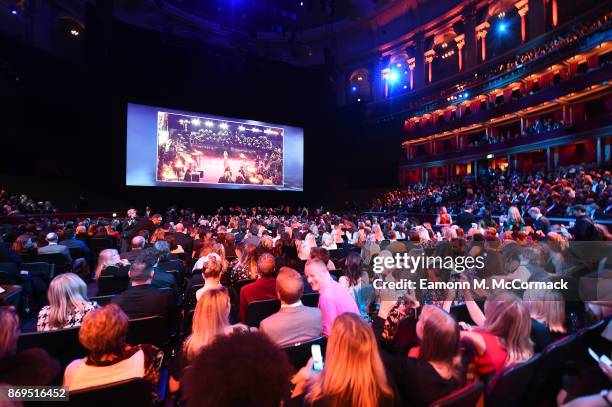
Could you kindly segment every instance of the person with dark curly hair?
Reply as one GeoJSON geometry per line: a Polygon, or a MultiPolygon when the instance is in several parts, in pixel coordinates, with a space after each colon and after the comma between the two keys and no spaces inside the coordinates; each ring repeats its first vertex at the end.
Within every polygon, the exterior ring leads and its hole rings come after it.
{"type": "Polygon", "coordinates": [[[286,354],[262,333],[249,332],[247,333],[237,333],[227,336],[221,336],[200,352],[184,375],[184,397],[188,406],[208,406],[221,407],[230,406],[253,407],[277,407],[287,402],[290,396],[290,377],[292,369],[286,354]]]}

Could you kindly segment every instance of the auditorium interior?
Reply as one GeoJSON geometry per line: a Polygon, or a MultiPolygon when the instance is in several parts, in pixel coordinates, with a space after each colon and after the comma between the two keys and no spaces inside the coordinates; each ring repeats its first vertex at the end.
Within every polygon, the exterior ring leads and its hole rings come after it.
{"type": "Polygon", "coordinates": [[[612,406],[612,0],[0,0],[0,86],[3,147],[0,154],[0,405],[245,406],[456,406],[612,406]]]}

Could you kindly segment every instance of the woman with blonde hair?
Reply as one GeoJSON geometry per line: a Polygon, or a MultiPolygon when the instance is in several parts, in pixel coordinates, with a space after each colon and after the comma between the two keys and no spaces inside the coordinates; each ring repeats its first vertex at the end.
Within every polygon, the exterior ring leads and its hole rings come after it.
{"type": "Polygon", "coordinates": [[[98,256],[98,262],[94,274],[94,279],[99,280],[101,274],[108,275],[112,275],[117,277],[128,278],[128,269],[129,263],[127,259],[121,259],[117,250],[115,249],[103,249],[98,256]]]}
{"type": "Polygon", "coordinates": [[[49,305],[42,308],[38,314],[37,331],[46,331],[60,329],[70,328],[81,325],[84,317],[91,311],[98,307],[98,303],[88,301],[87,296],[87,287],[84,281],[74,273],[64,273],[56,277],[51,281],[48,292],[49,305]]]}
{"type": "Polygon", "coordinates": [[[462,387],[465,383],[466,375],[466,366],[462,361],[460,350],[460,327],[454,318],[440,307],[432,305],[424,305],[416,326],[416,333],[420,341],[420,346],[411,349],[407,358],[389,359],[388,365],[394,375],[402,396],[402,401],[408,405],[428,405],[462,387]]]}
{"type": "Polygon", "coordinates": [[[308,233],[303,241],[296,239],[296,245],[299,259],[304,261],[309,260],[311,256],[310,251],[311,249],[317,247],[316,236],[312,233],[308,233]]]}
{"type": "Polygon", "coordinates": [[[541,351],[544,347],[567,334],[567,330],[565,327],[565,302],[563,296],[557,291],[545,289],[529,289],[524,292],[523,297],[531,318],[531,338],[534,343],[535,351],[541,351]]]}
{"type": "Polygon", "coordinates": [[[189,365],[202,349],[211,344],[219,335],[228,335],[235,332],[245,332],[250,330],[247,326],[240,324],[231,325],[229,321],[230,306],[230,300],[226,288],[213,288],[203,292],[202,296],[197,303],[193,317],[192,326],[192,332],[180,348],[172,367],[170,382],[170,390],[175,393],[179,390],[181,376],[185,368],[189,365]]]}
{"type": "Polygon", "coordinates": [[[518,208],[515,206],[511,206],[508,210],[508,212],[504,227],[504,231],[513,231],[513,232],[522,230],[525,225],[523,218],[520,213],[518,208]]]}
{"type": "Polygon", "coordinates": [[[373,241],[374,241],[379,244],[380,243],[384,240],[385,240],[382,230],[379,224],[375,223],[372,227],[372,231],[373,241]]]}
{"type": "Polygon", "coordinates": [[[478,374],[482,377],[488,377],[500,371],[505,367],[514,363],[526,361],[533,355],[533,345],[530,339],[531,329],[531,319],[526,305],[515,295],[506,291],[501,291],[492,294],[486,301],[484,314],[470,296],[466,296],[466,303],[470,316],[479,328],[461,332],[461,336],[472,343],[476,351],[474,362],[478,374]]]}
{"type": "Polygon", "coordinates": [[[304,397],[304,404],[309,406],[322,405],[333,407],[350,406],[371,407],[392,405],[395,398],[394,392],[381,358],[374,334],[369,324],[356,314],[345,313],[335,318],[327,345],[325,365],[321,372],[314,373],[312,369],[313,364],[312,360],[296,374],[293,380],[296,385],[293,397],[304,397]]]}

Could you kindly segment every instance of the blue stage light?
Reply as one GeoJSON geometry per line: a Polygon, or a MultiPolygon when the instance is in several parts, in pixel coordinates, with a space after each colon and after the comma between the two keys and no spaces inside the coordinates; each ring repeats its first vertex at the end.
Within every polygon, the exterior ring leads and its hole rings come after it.
{"type": "Polygon", "coordinates": [[[351,88],[354,93],[357,89],[357,87],[356,86],[352,86],[352,88],[351,88]]]}
{"type": "Polygon", "coordinates": [[[463,96],[465,97],[463,98],[467,98],[469,96],[468,92],[465,92],[463,96]]]}
{"type": "Polygon", "coordinates": [[[501,19],[498,25],[498,32],[501,33],[505,33],[507,29],[507,24],[502,20],[501,19]]]}
{"type": "Polygon", "coordinates": [[[18,11],[14,8],[13,7],[10,11],[11,14],[13,15],[17,15],[18,13],[18,11]]]}
{"type": "Polygon", "coordinates": [[[393,70],[392,71],[391,70],[387,76],[388,80],[392,83],[398,80],[399,78],[399,76],[397,72],[393,70]]]}
{"type": "Polygon", "coordinates": [[[300,3],[300,6],[304,6],[304,2],[302,0],[300,3]]]}

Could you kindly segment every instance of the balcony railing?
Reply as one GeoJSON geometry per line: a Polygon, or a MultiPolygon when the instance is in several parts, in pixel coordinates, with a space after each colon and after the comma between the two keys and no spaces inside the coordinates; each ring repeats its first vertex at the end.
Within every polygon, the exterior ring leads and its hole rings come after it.
{"type": "Polygon", "coordinates": [[[464,162],[473,159],[482,159],[488,154],[504,155],[531,151],[538,149],[562,145],[602,136],[612,135],[612,118],[609,114],[605,116],[579,123],[572,126],[520,137],[516,139],[493,144],[450,151],[434,154],[420,155],[410,160],[404,157],[399,166],[414,167],[434,167],[444,165],[451,162],[464,162]]]}

